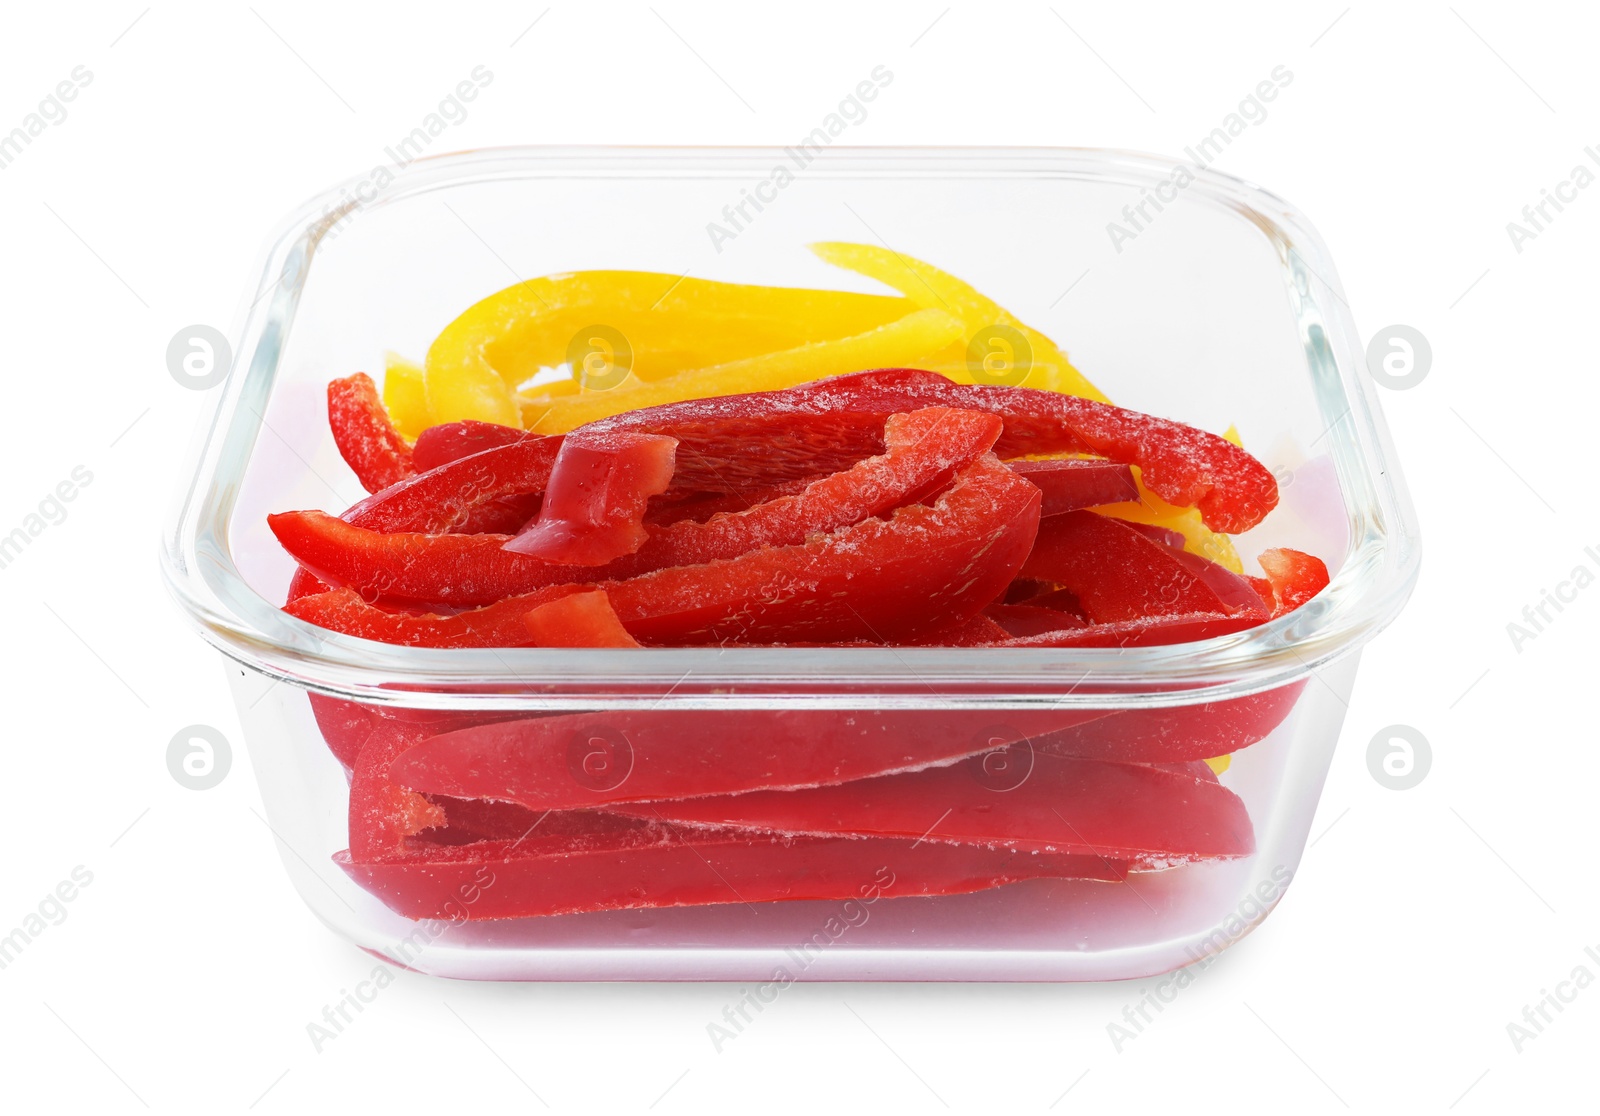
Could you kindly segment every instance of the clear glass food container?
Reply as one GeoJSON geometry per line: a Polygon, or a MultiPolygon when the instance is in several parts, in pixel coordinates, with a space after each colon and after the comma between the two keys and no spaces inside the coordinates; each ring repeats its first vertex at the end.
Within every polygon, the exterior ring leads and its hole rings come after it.
{"type": "MultiPolygon", "coordinates": [[[[1416,524],[1331,259],[1303,217],[1274,196],[1236,179],[1153,156],[1069,149],[826,149],[802,162],[788,149],[526,149],[467,153],[417,161],[388,184],[358,178],[310,201],[287,220],[242,299],[231,368],[197,442],[195,470],[163,540],[165,580],[200,633],[224,654],[267,815],[296,888],[321,921],[365,950],[416,971],[470,979],[730,979],[777,987],[792,980],[1092,980],[1142,977],[1193,963],[1239,940],[1273,908],[1294,876],[1339,732],[1362,645],[1398,613],[1420,561],[1416,524]],[[1333,582],[1307,606],[1257,628],[1203,642],[1132,649],[778,648],[437,650],[370,643],[310,627],[278,610],[294,566],[266,528],[267,513],[304,507],[338,513],[364,495],[334,449],[323,406],[327,380],[363,369],[379,376],[384,349],[419,358],[438,331],[468,305],[515,280],[582,268],[623,268],[732,281],[873,291],[870,280],[820,264],[803,247],[819,239],[878,242],[956,274],[1056,341],[1115,403],[1220,432],[1231,425],[1280,480],[1280,507],[1236,542],[1247,566],[1267,546],[1292,546],[1324,558],[1333,582]],[[681,838],[625,872],[600,860],[435,863],[380,870],[349,863],[350,781],[343,759],[407,732],[412,743],[487,725],[525,735],[582,785],[609,786],[661,761],[724,767],[744,748],[840,747],[862,738],[971,742],[960,766],[1004,810],[1037,761],[1068,742],[1120,761],[1182,763],[1232,753],[1216,784],[1234,807],[1231,856],[1129,862],[1092,844],[1009,854],[945,840],[938,794],[929,792],[927,838],[884,843],[773,838],[764,845],[681,838]],[[613,910],[498,918],[518,895],[556,896],[563,888],[602,894],[613,910]],[[634,907],[639,896],[672,886],[696,905],[634,907]],[[726,212],[755,191],[766,201],[733,227],[726,212]]],[[[1060,817],[1085,808],[1142,817],[1173,806],[1137,798],[1046,803],[1060,817]]]]}

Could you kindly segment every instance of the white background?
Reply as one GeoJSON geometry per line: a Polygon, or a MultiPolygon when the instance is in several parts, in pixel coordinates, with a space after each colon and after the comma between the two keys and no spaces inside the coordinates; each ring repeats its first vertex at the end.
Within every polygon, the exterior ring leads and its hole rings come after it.
{"type": "Polygon", "coordinates": [[[8,651],[0,934],[82,864],[94,879],[0,976],[0,1106],[26,1112],[76,1102],[91,1111],[539,1109],[1128,1111],[1253,1109],[1483,1112],[1592,1105],[1600,987],[1588,988],[1519,1054],[1506,1026],[1600,946],[1593,849],[1600,770],[1592,711],[1600,589],[1586,590],[1518,653],[1505,627],[1580,564],[1600,569],[1595,483],[1594,259],[1600,188],[1589,188],[1518,254],[1505,227],[1600,145],[1592,14],[1575,5],[1164,5],[828,4],[499,5],[445,17],[412,5],[134,3],[9,6],[0,21],[0,132],[9,130],[79,64],[94,74],[68,110],[0,173],[0,534],[10,530],[80,464],[94,480],[0,577],[8,651]],[[738,992],[728,985],[478,986],[404,975],[320,1054],[305,1029],[373,964],[313,921],[290,888],[265,825],[218,656],[183,626],[157,583],[153,551],[203,397],[174,383],[163,362],[169,338],[197,321],[227,328],[266,232],[301,199],[370,165],[478,64],[495,80],[436,149],[517,143],[792,143],[879,63],[896,76],[849,142],[1116,146],[1173,154],[1205,134],[1278,64],[1296,79],[1216,164],[1284,195],[1310,215],[1331,247],[1361,330],[1410,323],[1431,339],[1435,365],[1423,384],[1382,398],[1422,518],[1427,558],[1409,611],[1368,650],[1298,883],[1264,927],[1224,956],[1120,1054],[1106,1028],[1148,986],[798,986],[719,1055],[704,1028],[738,992]],[[204,794],[178,787],[163,759],[169,738],[193,722],[216,726],[239,751],[231,776],[204,794]],[[1432,743],[1433,769],[1415,790],[1384,790],[1367,771],[1367,741],[1393,722],[1414,726],[1432,743]]]}

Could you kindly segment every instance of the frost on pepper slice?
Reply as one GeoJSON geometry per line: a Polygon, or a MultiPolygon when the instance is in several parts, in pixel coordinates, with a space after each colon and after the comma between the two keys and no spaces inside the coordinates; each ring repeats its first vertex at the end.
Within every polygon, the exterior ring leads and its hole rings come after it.
{"type": "Polygon", "coordinates": [[[327,404],[329,425],[340,454],[369,493],[377,492],[412,475],[414,471],[411,448],[391,421],[374,382],[363,372],[329,382],[327,389],[327,404]]]}
{"type": "Polygon", "coordinates": [[[547,647],[595,648],[608,647],[637,647],[641,646],[623,627],[604,590],[595,589],[571,594],[538,606],[524,615],[524,623],[536,646],[547,647]]]}
{"type": "Polygon", "coordinates": [[[947,485],[954,474],[988,449],[1000,431],[1000,420],[988,414],[932,408],[906,415],[891,416],[886,424],[886,452],[814,481],[800,491],[702,521],[684,520],[651,529],[647,540],[637,551],[597,568],[566,567],[508,550],[505,536],[364,531],[319,512],[293,512],[269,516],[269,524],[281,543],[301,564],[332,584],[352,587],[367,597],[466,606],[490,604],[504,597],[574,580],[615,580],[673,566],[695,565],[736,557],[763,547],[797,546],[809,538],[863,521],[947,485]]]}
{"type": "Polygon", "coordinates": [[[1255,617],[1258,623],[1268,618],[1268,608],[1245,579],[1203,559],[1174,549],[1117,520],[1088,511],[1075,511],[1045,519],[1021,576],[1053,583],[1073,594],[1087,619],[1094,625],[1189,613],[1243,614],[1255,617]]]}
{"type": "Polygon", "coordinates": [[[1241,799],[1215,781],[1144,765],[1041,755],[1031,748],[1010,748],[953,765],[805,790],[767,791],[610,807],[615,811],[688,825],[731,826],[784,835],[898,837],[1045,853],[1074,853],[1136,863],[1245,856],[1254,851],[1253,830],[1241,799]]]}
{"type": "MultiPolygon", "coordinates": [[[[1026,558],[1038,526],[1039,491],[988,454],[966,467],[936,503],[903,506],[884,519],[872,518],[794,546],[764,548],[728,560],[664,569],[625,580],[602,583],[619,618],[633,636],[646,643],[685,644],[737,641],[754,643],[906,640],[971,618],[1006,588],[1026,558]]],[[[533,640],[520,619],[528,610],[587,586],[561,585],[448,616],[399,614],[368,604],[355,591],[343,589],[293,601],[286,610],[301,619],[344,634],[402,644],[443,647],[528,646],[533,640]]]]}
{"type": "Polygon", "coordinates": [[[1034,750],[1042,754],[1143,763],[1180,763],[1222,756],[1261,741],[1287,719],[1306,685],[1305,679],[1279,688],[1243,697],[1165,708],[1119,710],[1085,725],[1064,727],[1030,738],[1034,750]]]}
{"type": "MultiPolygon", "coordinates": [[[[535,513],[561,444],[561,438],[536,437],[469,456],[398,482],[351,507],[338,518],[349,526],[377,532],[515,532],[535,513]]],[[[287,598],[289,602],[329,588],[303,567],[293,577],[287,598]]]]}
{"type": "Polygon", "coordinates": [[[1097,505],[1137,499],[1138,489],[1130,466],[1116,462],[1088,459],[1013,460],[1007,465],[1040,488],[1043,495],[1041,515],[1047,517],[1097,505]]]}
{"type": "Polygon", "coordinates": [[[845,466],[851,461],[882,451],[881,429],[886,416],[933,406],[982,411],[1000,416],[1006,425],[994,451],[1004,459],[1081,452],[1140,467],[1145,485],[1171,503],[1197,507],[1210,528],[1228,533],[1249,529],[1277,504],[1277,484],[1271,473],[1247,452],[1220,437],[1184,424],[1080,398],[1035,389],[956,384],[934,373],[909,369],[883,369],[837,377],[782,391],[694,400],[624,413],[590,424],[589,430],[630,430],[666,434],[679,439],[679,471],[675,483],[691,490],[730,491],[845,466]]]}
{"type": "Polygon", "coordinates": [[[676,441],[667,436],[626,432],[598,433],[581,432],[567,437],[560,448],[537,518],[503,546],[507,551],[567,565],[598,566],[637,551],[649,536],[642,522],[649,498],[667,490],[673,476],[676,441]]]}
{"type": "Polygon", "coordinates": [[[1042,739],[1091,725],[1109,714],[1100,710],[1018,710],[997,716],[986,711],[726,710],[709,721],[703,712],[679,710],[620,710],[507,721],[444,733],[420,740],[399,753],[387,771],[396,784],[432,795],[505,800],[533,810],[586,808],[621,802],[762,790],[812,787],[945,764],[1007,746],[1030,735],[1042,739]]]}
{"type": "Polygon", "coordinates": [[[429,426],[419,434],[413,447],[413,463],[418,471],[426,471],[477,453],[522,441],[542,437],[520,429],[477,420],[464,420],[457,422],[429,426]]]}
{"type": "Polygon", "coordinates": [[[401,916],[469,921],[548,916],[600,911],[809,900],[873,900],[893,897],[958,895],[1038,878],[1121,881],[1129,866],[1097,856],[1029,853],[906,839],[790,838],[733,830],[686,829],[653,821],[632,827],[548,836],[536,830],[522,839],[422,848],[404,854],[364,860],[347,851],[333,859],[356,882],[401,916]]]}

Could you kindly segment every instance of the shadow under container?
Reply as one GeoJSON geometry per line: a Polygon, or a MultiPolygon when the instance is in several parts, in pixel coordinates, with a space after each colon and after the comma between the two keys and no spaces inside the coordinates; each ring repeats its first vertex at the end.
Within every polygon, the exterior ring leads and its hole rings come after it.
{"type": "Polygon", "coordinates": [[[164,539],[163,572],[190,619],[225,654],[249,751],[285,867],[319,919],[370,953],[420,972],[475,979],[923,980],[1098,980],[1147,976],[1197,961],[1242,937],[1278,902],[1296,871],[1353,684],[1360,647],[1398,612],[1417,573],[1417,530],[1331,260],[1306,222],[1280,199],[1232,178],[1148,156],[1058,149],[833,149],[812,158],[730,237],[710,234],[724,208],[793,157],[781,150],[510,149],[419,160],[377,191],[361,178],[306,204],[272,242],[234,333],[236,357],[199,439],[193,480],[164,539]],[[307,626],[278,610],[294,567],[264,526],[267,512],[317,506],[337,513],[363,496],[334,449],[322,405],[328,379],[372,366],[386,347],[416,358],[459,311],[516,278],[586,268],[625,268],[743,282],[870,291],[874,284],[813,260],[803,245],[832,238],[879,241],[956,274],[1053,339],[1118,404],[1218,431],[1230,425],[1279,478],[1281,506],[1236,543],[1248,567],[1264,548],[1289,545],[1324,558],[1334,579],[1312,603],[1261,627],[1195,644],[1129,649],[423,649],[368,643],[307,626]],[[661,824],[696,819],[683,798],[762,784],[753,772],[823,764],[840,787],[723,799],[766,812],[763,833],[661,824]],[[400,792],[442,842],[413,859],[361,856],[363,809],[400,792]],[[572,806],[608,804],[616,831],[574,842],[572,806]],[[1130,241],[1107,228],[1150,193],[1168,200],[1130,241]],[[828,810],[832,831],[898,833],[899,837],[804,836],[828,810]],[[869,783],[857,776],[928,765],[869,783]]]}

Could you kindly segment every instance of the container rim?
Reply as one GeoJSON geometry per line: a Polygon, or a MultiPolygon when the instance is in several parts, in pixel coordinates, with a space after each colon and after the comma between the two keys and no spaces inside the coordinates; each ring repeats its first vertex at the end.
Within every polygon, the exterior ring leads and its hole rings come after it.
{"type": "Polygon", "coordinates": [[[1414,585],[1420,561],[1419,532],[1347,302],[1322,239],[1294,207],[1249,182],[1182,160],[1125,151],[1050,147],[830,147],[807,165],[807,177],[1067,179],[1149,188],[1187,171],[1184,203],[1211,205],[1253,225],[1271,244],[1280,262],[1348,519],[1349,548],[1327,591],[1286,617],[1246,631],[1195,643],[1128,649],[799,648],[571,649],[439,649],[396,646],[330,633],[284,613],[246,583],[231,555],[228,527],[317,246],[329,232],[370,210],[454,186],[535,178],[744,178],[765,173],[783,150],[775,147],[529,147],[468,151],[418,159],[369,198],[370,175],[353,177],[310,199],[284,219],[268,240],[254,284],[242,294],[232,331],[234,362],[199,425],[190,456],[192,475],[164,529],[160,562],[164,580],[191,623],[227,656],[270,677],[331,695],[396,705],[546,709],[604,708],[875,707],[1163,706],[1241,696],[1303,680],[1362,645],[1395,618],[1414,585]]]}

